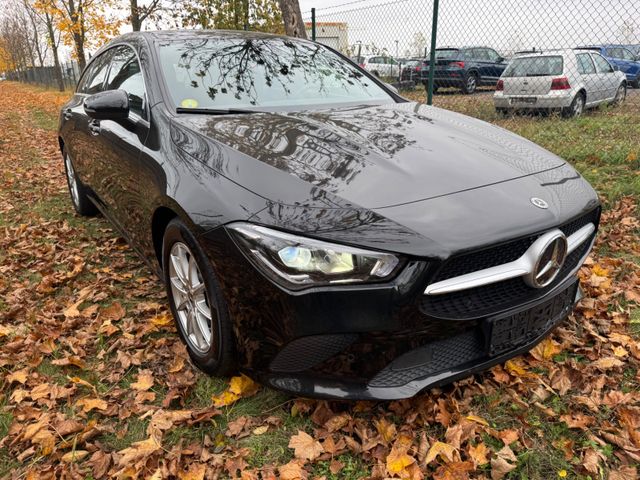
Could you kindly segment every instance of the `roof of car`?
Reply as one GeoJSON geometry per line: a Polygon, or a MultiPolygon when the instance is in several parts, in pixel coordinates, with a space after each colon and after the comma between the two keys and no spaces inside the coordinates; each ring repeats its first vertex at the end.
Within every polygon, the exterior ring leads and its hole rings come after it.
{"type": "MultiPolygon", "coordinates": [[[[256,39],[279,38],[291,38],[284,35],[280,35],[261,32],[236,30],[193,30],[182,29],[178,30],[163,30],[151,31],[133,32],[125,33],[114,40],[124,40],[136,37],[143,37],[149,39],[167,40],[184,39],[192,39],[206,37],[229,38],[252,38],[256,39]]],[[[298,40],[304,41],[302,38],[298,40]]]]}
{"type": "Polygon", "coordinates": [[[518,59],[530,57],[549,56],[568,55],[574,53],[574,49],[549,49],[547,50],[540,50],[540,51],[524,53],[517,56],[518,59]]]}

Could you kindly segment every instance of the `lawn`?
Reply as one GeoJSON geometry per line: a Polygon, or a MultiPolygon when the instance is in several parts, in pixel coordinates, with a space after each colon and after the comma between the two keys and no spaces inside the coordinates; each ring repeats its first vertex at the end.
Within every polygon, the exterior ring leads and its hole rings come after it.
{"type": "MultiPolygon", "coordinates": [[[[488,95],[436,95],[434,104],[473,115],[519,133],[567,159],[593,183],[606,206],[598,244],[580,273],[586,295],[574,315],[533,351],[482,374],[406,401],[342,403],[295,398],[255,385],[243,376],[230,379],[209,378],[192,367],[172,325],[161,284],[103,218],[83,219],[72,213],[56,139],[57,110],[68,96],[10,82],[0,82],[0,382],[0,478],[201,478],[286,479],[424,478],[447,479],[636,479],[640,460],[640,226],[638,204],[640,196],[640,109],[637,104],[592,112],[577,120],[530,117],[497,118],[488,95]]],[[[416,90],[406,94],[419,100],[423,92],[416,90]]]]}

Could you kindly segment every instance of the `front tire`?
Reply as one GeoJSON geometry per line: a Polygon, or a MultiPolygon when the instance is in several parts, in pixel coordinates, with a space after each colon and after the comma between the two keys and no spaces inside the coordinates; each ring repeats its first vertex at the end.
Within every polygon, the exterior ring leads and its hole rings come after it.
{"type": "Polygon", "coordinates": [[[576,118],[582,115],[586,103],[584,94],[580,91],[574,98],[570,106],[562,109],[562,116],[565,118],[576,118]]]}
{"type": "Polygon", "coordinates": [[[90,200],[87,193],[88,189],[82,183],[78,178],[73,165],[73,162],[65,147],[62,153],[64,159],[65,173],[72,204],[76,212],[82,216],[95,216],[98,212],[97,208],[90,200]]]}
{"type": "Polygon", "coordinates": [[[214,376],[227,376],[236,370],[235,342],[228,309],[219,283],[209,260],[194,236],[183,222],[177,218],[171,221],[165,231],[163,239],[163,274],[170,306],[180,337],[185,344],[192,362],[201,370],[214,376]]]}

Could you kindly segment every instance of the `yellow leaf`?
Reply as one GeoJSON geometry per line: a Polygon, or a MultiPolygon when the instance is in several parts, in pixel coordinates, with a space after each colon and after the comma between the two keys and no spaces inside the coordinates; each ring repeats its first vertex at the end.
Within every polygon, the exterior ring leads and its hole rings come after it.
{"type": "Polygon", "coordinates": [[[395,424],[391,423],[384,416],[379,420],[374,420],[374,424],[378,432],[382,437],[385,442],[388,443],[392,441],[396,435],[396,428],[395,424]]]}
{"type": "Polygon", "coordinates": [[[469,447],[469,455],[473,461],[475,465],[486,465],[489,461],[487,457],[489,450],[484,443],[479,443],[478,445],[469,447]]]}
{"type": "Polygon", "coordinates": [[[169,325],[173,322],[173,318],[167,313],[163,313],[153,317],[151,320],[151,323],[157,326],[165,326],[169,325]]]}
{"type": "Polygon", "coordinates": [[[262,425],[264,426],[260,426],[254,429],[252,432],[255,435],[261,435],[267,432],[269,428],[269,426],[267,425],[262,425]]]}
{"type": "Polygon", "coordinates": [[[19,382],[17,383],[23,384],[27,381],[28,370],[26,368],[24,369],[13,372],[5,377],[8,384],[10,384],[14,382],[19,382]]]}
{"type": "Polygon", "coordinates": [[[153,386],[154,382],[153,376],[150,372],[146,371],[144,372],[139,372],[137,381],[131,384],[131,388],[140,391],[144,391],[148,390],[153,386]]]}
{"type": "Polygon", "coordinates": [[[243,374],[240,376],[231,377],[229,388],[221,394],[212,396],[212,401],[216,407],[226,406],[232,404],[240,398],[250,396],[256,393],[259,387],[257,383],[256,383],[248,377],[243,374]]]}
{"type": "Polygon", "coordinates": [[[181,472],[177,475],[179,480],[203,480],[206,472],[206,466],[203,464],[191,464],[187,472],[181,472]]]}
{"type": "Polygon", "coordinates": [[[256,393],[258,388],[258,384],[248,377],[243,374],[242,375],[233,377],[230,381],[229,391],[240,396],[248,396],[256,393]]]}
{"type": "Polygon", "coordinates": [[[10,335],[13,331],[12,329],[3,325],[0,325],[0,338],[6,336],[10,335]]]}
{"type": "Polygon", "coordinates": [[[61,457],[61,461],[65,463],[77,462],[82,460],[83,459],[87,456],[89,452],[85,450],[75,450],[67,453],[61,457]]]}
{"type": "Polygon", "coordinates": [[[531,354],[538,360],[549,360],[555,355],[562,351],[561,345],[551,339],[547,337],[541,342],[537,345],[531,350],[531,354]]]}
{"type": "Polygon", "coordinates": [[[437,441],[433,444],[429,450],[424,463],[428,464],[434,460],[438,455],[443,461],[447,461],[449,462],[453,461],[454,456],[456,449],[452,446],[446,443],[437,441]]]}
{"type": "Polygon", "coordinates": [[[160,441],[156,437],[152,435],[148,439],[134,443],[129,447],[117,452],[122,455],[119,461],[119,465],[125,467],[133,463],[138,460],[146,458],[157,451],[161,449],[160,441]]]}
{"type": "Polygon", "coordinates": [[[600,277],[608,277],[609,275],[609,271],[598,264],[595,264],[591,269],[594,274],[600,277]]]}
{"type": "Polygon", "coordinates": [[[629,354],[628,353],[626,349],[625,350],[622,346],[618,346],[614,348],[613,352],[616,357],[621,357],[619,358],[625,357],[629,354]]]}
{"type": "Polygon", "coordinates": [[[633,162],[637,160],[638,158],[638,154],[635,152],[629,152],[629,153],[626,158],[626,161],[629,162],[633,162]]]}
{"type": "Polygon", "coordinates": [[[386,462],[387,469],[390,474],[394,475],[403,473],[407,468],[415,462],[415,458],[407,454],[406,451],[393,448],[387,457],[386,462]]]}
{"type": "Polygon", "coordinates": [[[104,400],[97,398],[84,398],[79,400],[75,405],[82,408],[83,412],[87,413],[94,409],[103,410],[107,409],[108,403],[104,400]]]}
{"type": "Polygon", "coordinates": [[[489,423],[486,420],[481,417],[474,415],[469,415],[465,418],[468,420],[479,424],[485,426],[489,427],[489,423]]]}

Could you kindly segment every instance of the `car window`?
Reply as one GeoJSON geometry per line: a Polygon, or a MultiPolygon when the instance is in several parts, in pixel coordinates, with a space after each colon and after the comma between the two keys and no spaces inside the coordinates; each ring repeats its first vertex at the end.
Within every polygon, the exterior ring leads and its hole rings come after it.
{"type": "Polygon", "coordinates": [[[628,60],[633,61],[635,58],[632,53],[628,50],[623,48],[621,48],[621,54],[622,54],[621,58],[625,59],[623,60],[628,60]]]}
{"type": "Polygon", "coordinates": [[[128,93],[130,111],[137,114],[142,117],[146,118],[145,108],[146,98],[143,77],[138,60],[132,48],[124,44],[113,49],[113,54],[108,78],[105,89],[112,90],[121,89],[128,93]]]}
{"type": "Polygon", "coordinates": [[[620,48],[611,47],[606,50],[607,57],[608,56],[612,58],[622,58],[622,53],[620,48]]]}
{"type": "MultiPolygon", "coordinates": [[[[460,51],[457,49],[436,49],[435,53],[436,59],[441,59],[448,58],[459,57],[460,51]]],[[[427,59],[431,56],[427,55],[427,59]]]]}
{"type": "Polygon", "coordinates": [[[477,49],[473,49],[473,58],[477,60],[484,61],[490,61],[490,58],[486,50],[487,49],[479,48],[477,49]]]}
{"type": "Polygon", "coordinates": [[[593,53],[592,56],[595,63],[596,67],[598,73],[609,73],[614,71],[613,68],[607,60],[603,57],[597,53],[593,53]]]}
{"type": "Polygon", "coordinates": [[[396,60],[390,57],[386,57],[386,63],[388,64],[395,65],[397,64],[396,60]]]}
{"type": "Polygon", "coordinates": [[[526,77],[551,76],[562,75],[564,66],[563,57],[558,55],[552,56],[518,57],[512,60],[503,73],[503,77],[526,77]]]}
{"type": "Polygon", "coordinates": [[[495,50],[491,49],[484,49],[490,61],[494,62],[498,62],[501,57],[495,50]]]}
{"type": "Polygon", "coordinates": [[[204,37],[188,39],[173,38],[157,42],[161,70],[175,107],[182,108],[249,108],[253,107],[294,109],[344,104],[379,102],[393,103],[394,99],[386,91],[352,64],[321,44],[280,38],[245,38],[204,37]]]}
{"type": "Polygon", "coordinates": [[[373,57],[371,58],[370,58],[368,63],[375,64],[383,63],[381,61],[381,57],[373,57]]]}
{"type": "Polygon", "coordinates": [[[595,65],[589,54],[584,53],[582,54],[578,54],[576,55],[578,67],[578,72],[583,75],[596,73],[595,65]]]}
{"type": "Polygon", "coordinates": [[[92,62],[81,79],[78,85],[77,92],[92,95],[103,90],[104,83],[109,67],[109,63],[111,56],[111,49],[102,54],[92,62]]]}

